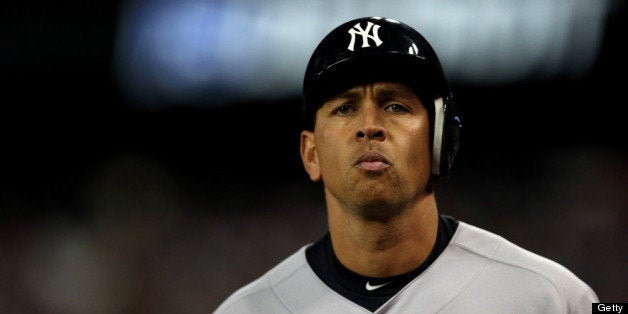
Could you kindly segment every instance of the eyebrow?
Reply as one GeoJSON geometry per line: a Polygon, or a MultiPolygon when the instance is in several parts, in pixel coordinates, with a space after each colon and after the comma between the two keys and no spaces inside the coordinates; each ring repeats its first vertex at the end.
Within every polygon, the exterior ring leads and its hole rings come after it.
{"type": "Polygon", "coordinates": [[[356,88],[352,88],[341,93],[334,97],[332,98],[335,99],[341,99],[339,98],[346,99],[356,99],[361,97],[361,93],[358,89],[357,86],[356,88]]]}
{"type": "Polygon", "coordinates": [[[375,88],[375,95],[378,100],[382,100],[387,99],[398,97],[407,98],[419,98],[412,90],[407,87],[403,86],[401,87],[397,86],[393,88],[388,85],[381,85],[375,88]]]}
{"type": "MultiPolygon", "coordinates": [[[[395,85],[391,86],[390,84],[379,84],[375,87],[374,94],[375,92],[375,97],[378,102],[381,102],[397,98],[405,98],[403,99],[415,98],[420,100],[419,96],[414,93],[410,88],[404,85],[395,85]]],[[[362,98],[362,92],[361,87],[357,86],[349,89],[335,96],[330,99],[341,100],[354,100],[362,98]]]]}
{"type": "MultiPolygon", "coordinates": [[[[405,87],[391,87],[386,85],[382,86],[380,85],[375,88],[375,93],[376,97],[380,98],[389,98],[394,96],[409,97],[418,97],[409,88],[405,87]]],[[[355,87],[342,92],[333,98],[357,98],[361,97],[360,87],[355,87]]]]}

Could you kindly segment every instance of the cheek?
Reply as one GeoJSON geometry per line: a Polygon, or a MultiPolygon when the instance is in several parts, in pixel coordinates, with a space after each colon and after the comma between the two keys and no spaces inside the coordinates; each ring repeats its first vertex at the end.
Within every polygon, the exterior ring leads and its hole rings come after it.
{"type": "Polygon", "coordinates": [[[406,130],[409,136],[405,137],[406,141],[404,144],[407,148],[409,161],[408,161],[411,167],[420,169],[427,168],[428,171],[431,171],[431,153],[429,141],[429,128],[427,123],[417,123],[406,130]]]}
{"type": "Polygon", "coordinates": [[[325,129],[325,131],[323,132],[316,133],[316,141],[317,145],[316,149],[319,162],[322,167],[328,167],[336,163],[336,159],[338,159],[339,151],[338,139],[334,139],[332,136],[334,134],[331,129],[325,129]]]}
{"type": "Polygon", "coordinates": [[[323,176],[328,177],[335,174],[344,173],[352,157],[351,151],[351,147],[353,147],[345,129],[337,125],[331,124],[327,124],[325,125],[321,125],[321,129],[315,130],[316,144],[317,142],[316,150],[319,164],[323,176]]]}

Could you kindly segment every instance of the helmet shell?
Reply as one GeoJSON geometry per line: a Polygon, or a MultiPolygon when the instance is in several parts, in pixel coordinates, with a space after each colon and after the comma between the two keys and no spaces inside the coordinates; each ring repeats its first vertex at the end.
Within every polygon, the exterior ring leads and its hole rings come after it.
{"type": "Polygon", "coordinates": [[[389,80],[400,81],[416,90],[420,97],[428,97],[434,99],[448,94],[448,86],[439,60],[432,47],[422,35],[408,25],[392,19],[376,17],[365,17],[346,22],[333,30],[321,41],[311,56],[306,71],[303,84],[304,108],[309,113],[314,113],[323,102],[337,93],[354,85],[379,80],[389,80]]]}

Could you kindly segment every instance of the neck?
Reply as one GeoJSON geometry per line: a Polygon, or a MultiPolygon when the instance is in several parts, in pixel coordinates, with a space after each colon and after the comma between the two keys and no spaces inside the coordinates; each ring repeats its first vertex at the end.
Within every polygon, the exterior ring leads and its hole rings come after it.
{"type": "Polygon", "coordinates": [[[361,275],[373,277],[387,277],[405,273],[417,268],[426,260],[435,244],[438,226],[438,217],[434,192],[425,192],[412,204],[395,216],[385,221],[369,221],[344,208],[328,194],[328,217],[331,239],[335,254],[341,263],[349,269],[361,275]]]}

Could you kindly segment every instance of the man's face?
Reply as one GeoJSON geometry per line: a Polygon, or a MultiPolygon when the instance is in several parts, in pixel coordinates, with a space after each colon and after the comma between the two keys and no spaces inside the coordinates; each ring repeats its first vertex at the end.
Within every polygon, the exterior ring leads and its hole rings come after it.
{"type": "Polygon", "coordinates": [[[314,132],[304,131],[301,138],[301,152],[306,169],[313,181],[323,180],[326,196],[365,218],[381,220],[392,216],[412,204],[425,189],[430,176],[429,123],[428,113],[418,97],[405,84],[389,82],[377,82],[351,88],[325,102],[317,112],[314,132]]]}

